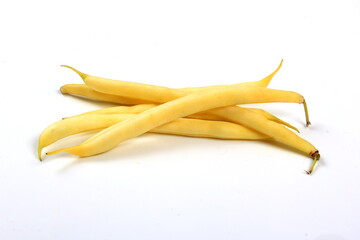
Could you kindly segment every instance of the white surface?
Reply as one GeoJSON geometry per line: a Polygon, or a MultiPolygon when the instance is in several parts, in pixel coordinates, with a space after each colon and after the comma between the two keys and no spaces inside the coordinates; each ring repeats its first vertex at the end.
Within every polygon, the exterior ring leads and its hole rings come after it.
{"type": "Polygon", "coordinates": [[[358,121],[360,62],[360,2],[355,0],[332,1],[118,1],[3,1],[0,5],[1,36],[0,41],[1,104],[0,201],[0,239],[304,239],[329,240],[360,239],[360,232],[357,222],[360,214],[359,126],[358,121]],[[125,142],[112,151],[99,156],[82,159],[64,154],[48,157],[42,164],[37,160],[35,152],[38,136],[47,125],[63,117],[110,105],[90,102],[59,94],[58,88],[65,83],[81,83],[81,79],[69,70],[58,67],[67,64],[94,75],[173,87],[199,86],[257,80],[272,72],[283,57],[284,65],[269,87],[296,91],[306,96],[313,125],[309,128],[303,127],[303,115],[301,106],[294,104],[262,104],[261,106],[298,127],[302,136],[319,148],[322,158],[313,175],[308,177],[303,171],[312,164],[309,158],[281,146],[262,142],[230,141],[184,138],[171,136],[147,135],[125,142]]]}

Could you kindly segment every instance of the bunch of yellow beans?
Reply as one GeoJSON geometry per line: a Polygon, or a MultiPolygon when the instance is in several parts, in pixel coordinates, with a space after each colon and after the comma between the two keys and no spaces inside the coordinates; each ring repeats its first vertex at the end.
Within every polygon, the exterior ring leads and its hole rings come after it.
{"type": "Polygon", "coordinates": [[[125,140],[136,137],[147,132],[197,137],[204,137],[222,139],[265,140],[270,139],[283,143],[301,151],[308,155],[314,160],[307,174],[311,173],[320,157],[319,151],[310,143],[296,134],[292,129],[298,132],[296,128],[262,109],[241,107],[240,104],[279,102],[299,103],[304,105],[306,120],[306,126],[310,124],[306,103],[303,96],[295,92],[266,88],[274,76],[282,66],[282,60],[277,69],[262,80],[237,84],[175,89],[165,87],[125,81],[108,79],[85,74],[69,66],[61,65],[73,70],[81,77],[85,84],[68,84],[61,87],[61,93],[68,94],[119,104],[119,106],[101,109],[66,118],[52,124],[41,133],[38,146],[38,158],[42,160],[42,149],[47,146],[65,137],[79,133],[95,130],[101,130],[79,145],[69,147],[46,153],[47,155],[65,152],[84,157],[99,154],[110,150],[125,140]]]}

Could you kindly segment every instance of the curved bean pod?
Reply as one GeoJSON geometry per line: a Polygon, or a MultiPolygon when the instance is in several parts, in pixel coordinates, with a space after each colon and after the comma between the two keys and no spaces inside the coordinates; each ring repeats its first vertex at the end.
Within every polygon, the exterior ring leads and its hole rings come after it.
{"type": "MultiPolygon", "coordinates": [[[[178,119],[150,130],[149,132],[194,137],[210,138],[234,140],[258,140],[269,139],[269,137],[250,129],[235,123],[220,121],[203,120],[199,119],[180,118],[178,119]]],[[[106,128],[135,116],[137,114],[87,114],[85,115],[80,115],[64,119],[56,122],[52,124],[43,131],[40,136],[38,146],[38,156],[41,161],[41,153],[43,148],[59,140],[74,134],[96,130],[100,130],[106,128]]]]}

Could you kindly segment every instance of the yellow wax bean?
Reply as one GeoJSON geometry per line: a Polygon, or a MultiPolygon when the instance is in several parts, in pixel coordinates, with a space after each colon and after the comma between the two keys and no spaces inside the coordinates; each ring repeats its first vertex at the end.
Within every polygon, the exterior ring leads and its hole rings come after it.
{"type": "MultiPolygon", "coordinates": [[[[150,132],[176,135],[194,137],[201,137],[222,139],[253,140],[259,140],[268,139],[269,137],[250,129],[235,123],[220,121],[178,118],[178,119],[150,130],[150,132]]],[[[103,129],[135,116],[137,114],[85,114],[64,119],[53,123],[42,132],[39,139],[38,150],[38,156],[41,160],[41,153],[43,148],[59,140],[71,135],[84,132],[103,129]]]]}
{"type": "Polygon", "coordinates": [[[186,95],[190,93],[227,87],[251,86],[267,87],[274,75],[278,72],[282,65],[282,60],[277,69],[272,73],[263,79],[258,81],[240,83],[238,84],[226,85],[222,85],[202,87],[184,88],[176,89],[153,85],[139,83],[119,80],[115,80],[104,78],[94,76],[83,73],[74,68],[67,65],[60,65],[71,69],[81,76],[86,85],[99,92],[104,93],[116,95],[120,95],[127,98],[132,98],[136,97],[138,99],[145,100],[151,102],[158,103],[162,103],[167,102],[186,95]]]}

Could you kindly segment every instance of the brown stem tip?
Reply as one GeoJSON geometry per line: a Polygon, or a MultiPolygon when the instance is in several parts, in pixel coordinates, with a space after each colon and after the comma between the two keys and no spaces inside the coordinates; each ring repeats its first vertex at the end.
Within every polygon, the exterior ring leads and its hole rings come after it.
{"type": "Polygon", "coordinates": [[[318,150],[316,150],[310,154],[311,158],[312,156],[313,162],[309,170],[308,171],[304,170],[309,176],[313,171],[318,160],[319,162],[320,158],[320,154],[318,150]]]}

